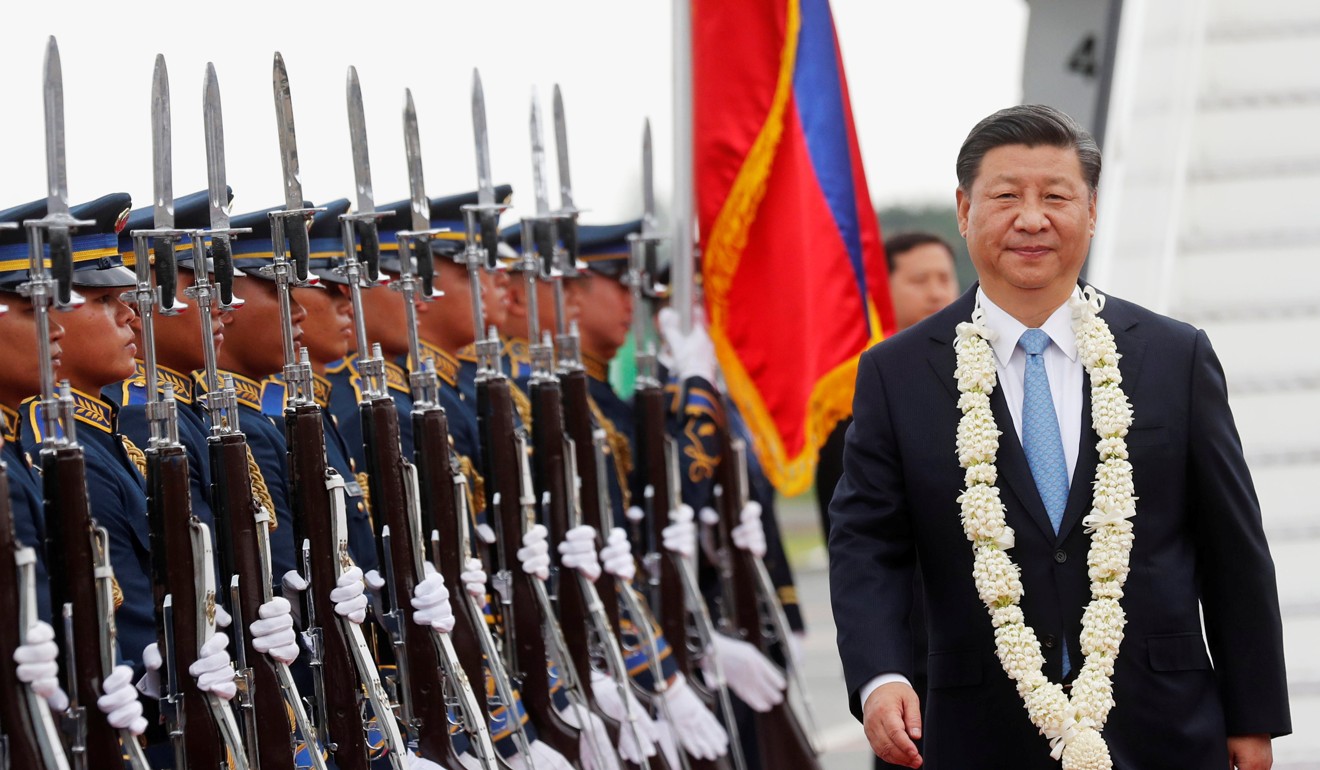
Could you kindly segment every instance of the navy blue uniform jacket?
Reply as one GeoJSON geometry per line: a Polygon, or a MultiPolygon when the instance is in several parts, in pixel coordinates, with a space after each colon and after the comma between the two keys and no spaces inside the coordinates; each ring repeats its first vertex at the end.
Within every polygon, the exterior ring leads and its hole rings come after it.
{"type": "MultiPolygon", "coordinates": [[[[1276,581],[1257,500],[1228,403],[1223,371],[1204,333],[1111,296],[1102,314],[1117,341],[1124,389],[1132,405],[1135,420],[1127,438],[1138,500],[1130,571],[1122,603],[1128,620],[1113,681],[1115,702],[1104,732],[1117,770],[1227,767],[1226,735],[1290,732],[1276,581]]],[[[859,364],[853,423],[847,434],[844,473],[831,503],[831,592],[851,709],[860,717],[859,688],[882,672],[914,673],[909,622],[914,557],[918,557],[926,594],[929,653],[924,755],[927,768],[1058,768],[997,658],[989,616],[973,585],[971,547],[963,532],[956,500],[964,483],[954,446],[958,419],[954,340],[956,325],[972,316],[975,286],[952,306],[863,354],[859,364]]],[[[1098,438],[1090,427],[1087,377],[1080,451],[1060,532],[1054,535],[999,388],[991,400],[1000,430],[999,487],[1017,543],[1009,553],[1022,572],[1024,617],[1042,642],[1047,677],[1059,681],[1064,640],[1077,669],[1082,610],[1091,598],[1086,563],[1090,540],[1080,520],[1089,512],[1098,438]]]]}

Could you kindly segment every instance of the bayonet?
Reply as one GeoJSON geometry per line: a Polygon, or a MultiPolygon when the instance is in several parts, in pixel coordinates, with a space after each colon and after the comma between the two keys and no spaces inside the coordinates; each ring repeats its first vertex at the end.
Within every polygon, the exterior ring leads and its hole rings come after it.
{"type": "MultiPolygon", "coordinates": [[[[417,116],[411,90],[405,89],[404,132],[405,147],[408,171],[410,200],[410,220],[413,237],[404,239],[399,248],[401,262],[412,257],[423,297],[428,299],[433,296],[434,265],[430,256],[429,239],[425,235],[430,228],[429,200],[426,196],[417,116]],[[405,245],[411,247],[412,255],[407,255],[405,245]]],[[[420,366],[420,361],[414,357],[413,361],[420,366]]]]}
{"type": "Polygon", "coordinates": [[[643,238],[655,238],[658,233],[655,204],[654,189],[652,139],[649,118],[644,122],[643,147],[643,174],[642,178],[643,206],[642,232],[643,238]]]}
{"type": "Polygon", "coordinates": [[[47,216],[52,219],[69,218],[69,209],[65,160],[63,94],[61,60],[55,36],[51,36],[48,40],[43,76],[44,80],[43,94],[45,111],[47,178],[48,183],[47,216]]]}
{"type": "MultiPolygon", "coordinates": [[[[304,208],[290,87],[286,67],[281,53],[275,52],[273,66],[273,85],[284,186],[286,210],[271,216],[281,226],[273,228],[272,236],[283,234],[281,238],[272,238],[277,253],[284,249],[284,239],[287,238],[288,254],[294,270],[295,283],[305,283],[308,279],[309,244],[306,223],[314,210],[304,208]]],[[[286,361],[292,361],[292,339],[286,343],[286,361]]]]}
{"type": "Polygon", "coordinates": [[[171,119],[168,72],[163,54],[158,54],[155,61],[151,104],[152,120],[154,214],[154,225],[156,229],[172,229],[174,225],[174,205],[172,187],[171,119]]]}
{"type": "MultiPolygon", "coordinates": [[[[489,145],[483,87],[479,71],[473,68],[472,111],[478,182],[478,205],[470,210],[473,214],[465,214],[465,218],[475,217],[475,222],[468,222],[469,253],[465,253],[465,257],[470,264],[473,257],[483,256],[485,266],[489,269],[495,269],[499,236],[498,221],[499,215],[506,207],[496,200],[490,161],[489,145]],[[479,234],[483,254],[476,248],[476,238],[479,234]]],[[[482,328],[479,322],[476,329],[482,328]]]]}
{"type": "MultiPolygon", "coordinates": [[[[234,267],[230,244],[233,233],[250,232],[250,229],[236,230],[230,229],[229,195],[226,177],[222,108],[217,75],[213,64],[208,61],[204,84],[204,122],[210,217],[210,255],[214,263],[215,285],[219,292],[219,306],[226,311],[242,306],[242,300],[233,296],[234,267]]],[[[206,272],[203,252],[195,252],[195,265],[200,266],[196,274],[203,277],[206,272]]],[[[219,388],[212,375],[208,375],[208,388],[219,388]]],[[[203,316],[209,319],[209,309],[203,312],[203,316]]]]}
{"type": "Polygon", "coordinates": [[[559,268],[566,278],[576,277],[577,273],[576,267],[579,253],[577,221],[580,211],[573,200],[565,113],[560,86],[555,84],[553,94],[554,125],[557,154],[557,162],[560,196],[559,221],[559,237],[563,244],[564,255],[559,268]]]}
{"type": "MultiPolygon", "coordinates": [[[[369,285],[375,285],[379,280],[380,246],[375,211],[366,128],[365,112],[360,84],[355,67],[349,66],[347,78],[347,103],[357,205],[356,233],[361,246],[361,260],[366,269],[365,277],[369,285]]],[[[359,350],[364,349],[365,342],[360,340],[359,350]]]]}

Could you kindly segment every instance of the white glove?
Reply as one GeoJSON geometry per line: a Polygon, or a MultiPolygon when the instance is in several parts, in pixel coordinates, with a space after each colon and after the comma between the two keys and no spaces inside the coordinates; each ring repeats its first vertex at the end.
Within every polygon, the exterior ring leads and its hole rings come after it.
{"type": "Polygon", "coordinates": [[[654,721],[656,736],[656,743],[670,768],[679,768],[683,766],[679,756],[678,744],[672,726],[661,717],[654,721]]]}
{"type": "Polygon", "coordinates": [[[806,639],[806,631],[794,631],[789,636],[788,643],[791,665],[796,668],[800,668],[804,660],[804,646],[806,639]]]}
{"type": "MultiPolygon", "coordinates": [[[[410,752],[404,752],[407,759],[407,766],[409,770],[445,770],[442,766],[410,752]]],[[[472,760],[473,764],[469,765],[465,760],[468,755],[459,755],[460,763],[467,767],[475,768],[475,770],[482,770],[480,763],[474,757],[472,760]]]]}
{"type": "Polygon", "coordinates": [[[625,688],[627,706],[620,700],[619,689],[615,681],[602,672],[592,671],[592,690],[600,707],[608,717],[620,723],[619,754],[628,761],[637,764],[645,764],[645,759],[657,755],[656,743],[657,737],[655,724],[637,700],[630,688],[625,688]],[[634,715],[637,730],[629,728],[627,717],[629,711],[634,715]]]}
{"type": "Polygon", "coordinates": [[[484,603],[486,599],[488,576],[480,559],[470,558],[465,561],[464,570],[460,576],[466,591],[474,598],[484,603]]]}
{"type": "Polygon", "coordinates": [[[228,629],[232,622],[232,618],[224,608],[217,603],[215,606],[215,626],[222,629],[228,629]]]}
{"type": "Polygon", "coordinates": [[[591,711],[586,705],[575,706],[571,704],[559,712],[564,721],[579,731],[580,754],[584,770],[619,770],[619,764],[603,720],[591,711]],[[587,718],[587,725],[584,729],[579,721],[579,716],[587,718]]]}
{"type": "Polygon", "coordinates": [[[758,558],[764,558],[767,550],[765,533],[761,522],[762,508],[757,501],[749,501],[744,506],[740,514],[740,524],[732,529],[730,533],[735,546],[754,555],[758,558]]]}
{"type": "Polygon", "coordinates": [[[383,590],[385,586],[385,580],[376,569],[366,570],[364,577],[364,581],[367,589],[375,594],[380,594],[383,590]]]}
{"type": "Polygon", "coordinates": [[[591,525],[583,524],[566,532],[564,539],[557,547],[561,557],[561,562],[564,567],[575,569],[592,582],[600,577],[601,568],[595,548],[596,538],[596,531],[591,525]]]}
{"type": "Polygon", "coordinates": [[[523,547],[518,550],[517,556],[524,572],[544,580],[548,579],[550,558],[549,560],[548,531],[544,525],[536,524],[523,536],[522,543],[523,547]]]}
{"type": "Polygon", "coordinates": [[[229,640],[226,634],[216,634],[203,645],[198,657],[189,668],[189,673],[198,680],[197,685],[200,690],[214,694],[226,701],[232,700],[236,692],[236,684],[234,680],[234,672],[227,648],[229,640]]]}
{"type": "Polygon", "coordinates": [[[703,321],[698,317],[694,317],[691,330],[686,335],[682,331],[678,312],[671,308],[663,308],[658,315],[659,330],[673,357],[680,380],[685,380],[692,377],[701,377],[713,383],[715,379],[716,359],[714,348],[703,321]]]}
{"type": "Polygon", "coordinates": [[[671,510],[669,516],[670,524],[662,530],[663,546],[669,551],[692,559],[695,555],[695,529],[693,508],[685,504],[679,504],[675,509],[671,510]]]}
{"type": "Polygon", "coordinates": [[[337,614],[357,624],[364,623],[368,601],[365,595],[365,588],[363,572],[359,567],[354,566],[342,573],[336,582],[336,588],[331,591],[330,600],[335,603],[335,610],[337,614]]]}
{"type": "Polygon", "coordinates": [[[664,694],[667,705],[667,715],[673,719],[673,734],[684,750],[697,758],[711,760],[726,754],[728,750],[728,735],[715,716],[705,706],[679,672],[664,694]]]}
{"type": "Polygon", "coordinates": [[[289,666],[298,658],[299,651],[293,626],[292,606],[288,600],[282,597],[276,597],[258,607],[258,619],[252,622],[249,627],[253,647],[257,652],[264,653],[281,663],[289,666]]]}
{"type": "MultiPolygon", "coordinates": [[[[530,752],[535,770],[573,770],[572,765],[560,754],[540,740],[530,742],[530,752]]],[[[511,770],[528,770],[528,765],[525,759],[520,755],[514,755],[507,760],[511,770]]]]}
{"type": "Polygon", "coordinates": [[[97,707],[107,718],[108,724],[117,729],[128,729],[134,736],[140,736],[147,730],[148,722],[143,716],[143,706],[132,683],[132,668],[119,664],[102,683],[103,695],[97,699],[97,707]]]}
{"type": "Polygon", "coordinates": [[[629,522],[642,522],[645,518],[645,513],[641,507],[632,504],[626,511],[625,516],[629,522]]]}
{"type": "MultiPolygon", "coordinates": [[[[736,695],[756,711],[764,713],[783,702],[786,680],[779,668],[751,644],[719,633],[712,636],[713,654],[718,657],[727,683],[736,695]]],[[[708,680],[714,679],[709,656],[701,661],[708,680]]]]}
{"type": "Polygon", "coordinates": [[[288,570],[281,578],[281,585],[283,597],[290,603],[291,607],[300,607],[301,593],[307,590],[309,583],[295,570],[288,570]]]}
{"type": "Polygon", "coordinates": [[[416,624],[430,627],[442,633],[450,633],[456,624],[449,597],[449,592],[441,575],[427,561],[424,565],[426,575],[424,579],[416,584],[411,602],[414,609],[413,620],[416,624]]]}
{"type": "Polygon", "coordinates": [[[601,549],[600,556],[605,572],[627,582],[631,582],[635,578],[636,568],[636,562],[633,556],[631,544],[624,529],[616,526],[610,531],[605,546],[601,549]]]}
{"type": "Polygon", "coordinates": [[[58,674],[58,647],[54,641],[55,635],[53,628],[44,621],[37,621],[28,631],[25,642],[15,649],[13,659],[17,666],[17,676],[20,681],[29,684],[34,692],[45,699],[53,711],[62,713],[68,706],[68,698],[59,685],[58,674]]]}

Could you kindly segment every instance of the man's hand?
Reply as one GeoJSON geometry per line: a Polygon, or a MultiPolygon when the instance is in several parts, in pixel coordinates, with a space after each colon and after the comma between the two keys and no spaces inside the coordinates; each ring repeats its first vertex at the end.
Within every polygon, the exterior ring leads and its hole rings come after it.
{"type": "Polygon", "coordinates": [[[913,741],[921,738],[921,718],[919,700],[915,691],[910,685],[898,682],[883,685],[872,692],[863,706],[865,734],[875,754],[890,763],[917,769],[922,766],[923,761],[913,741]]]}
{"type": "Polygon", "coordinates": [[[1269,770],[1272,766],[1272,746],[1269,734],[1254,734],[1241,736],[1229,736],[1228,745],[1230,764],[1230,770],[1269,770]]]}

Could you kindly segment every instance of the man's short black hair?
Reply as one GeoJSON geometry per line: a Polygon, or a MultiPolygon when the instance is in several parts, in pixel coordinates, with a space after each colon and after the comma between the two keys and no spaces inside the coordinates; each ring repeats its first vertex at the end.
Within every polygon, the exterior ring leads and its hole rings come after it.
{"type": "Polygon", "coordinates": [[[1101,171],[1101,153],[1093,137],[1072,118],[1058,109],[1043,105],[1022,105],[1003,109],[983,119],[970,131],[958,154],[956,168],[959,189],[969,193],[985,154],[995,148],[1008,145],[1070,147],[1077,152],[1084,177],[1093,196],[1097,190],[1101,171]]]}
{"type": "Polygon", "coordinates": [[[937,244],[941,246],[953,257],[953,249],[945,239],[934,233],[923,231],[909,231],[896,234],[884,240],[884,247],[889,271],[892,275],[896,269],[896,258],[901,255],[918,247],[929,244],[937,244]]]}

